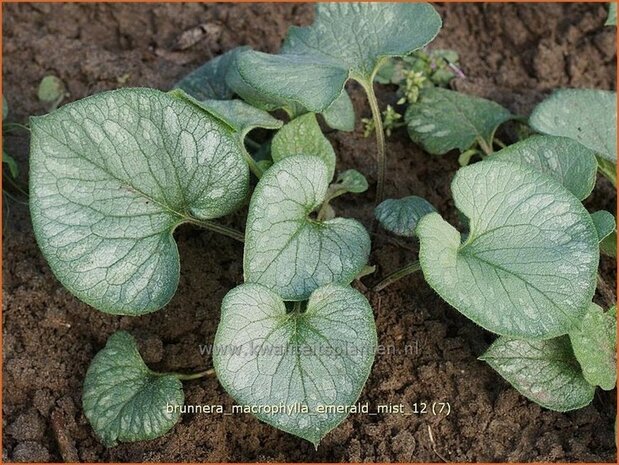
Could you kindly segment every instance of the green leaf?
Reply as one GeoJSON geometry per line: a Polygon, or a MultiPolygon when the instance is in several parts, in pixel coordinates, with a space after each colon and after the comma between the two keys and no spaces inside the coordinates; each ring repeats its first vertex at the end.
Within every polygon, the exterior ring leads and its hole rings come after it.
{"type": "Polygon", "coordinates": [[[328,140],[323,134],[313,113],[309,113],[300,116],[283,126],[281,130],[277,132],[273,138],[271,146],[271,155],[274,162],[277,162],[287,157],[298,155],[313,155],[323,159],[329,170],[329,181],[333,178],[336,162],[336,156],[332,146],[328,140]]]}
{"type": "Polygon", "coordinates": [[[531,166],[548,175],[553,177],[557,180],[580,200],[587,198],[591,193],[596,182],[597,164],[595,153],[579,143],[567,138],[548,136],[534,136],[512,145],[492,155],[491,159],[497,159],[531,166]]]}
{"type": "Polygon", "coordinates": [[[615,2],[611,2],[610,4],[609,2],[609,8],[607,20],[606,19],[605,25],[610,26],[616,26],[616,9],[617,5],[615,2]]]}
{"type": "Polygon", "coordinates": [[[352,102],[346,90],[343,90],[338,98],[336,98],[329,107],[322,112],[322,115],[327,125],[332,128],[337,130],[349,132],[353,131],[355,126],[355,114],[352,102]]]}
{"type": "Polygon", "coordinates": [[[225,389],[239,404],[256,409],[255,416],[270,425],[305,439],[317,446],[321,439],[347,417],[347,412],[319,412],[320,406],[344,407],[353,405],[357,401],[370,372],[377,344],[376,328],[371,307],[363,295],[350,287],[331,284],[313,291],[305,311],[287,311],[284,303],[278,295],[262,286],[254,284],[244,284],[228,292],[222,304],[222,315],[215,339],[213,361],[218,378],[225,389]],[[259,407],[281,405],[298,410],[290,413],[257,411],[259,407]],[[303,413],[300,406],[306,406],[307,412],[303,413]]]}
{"type": "Polygon", "coordinates": [[[84,383],[82,399],[84,414],[92,426],[97,436],[106,447],[112,447],[121,442],[130,442],[154,439],[167,433],[176,423],[180,416],[180,408],[184,402],[182,384],[176,376],[156,373],[147,368],[139,353],[136,342],[127,332],[118,331],[109,338],[105,347],[95,356],[88,369],[84,383]]]}
{"type": "Polygon", "coordinates": [[[55,275],[67,289],[89,305],[108,313],[138,315],[154,311],[165,305],[173,296],[179,280],[179,256],[172,232],[182,222],[202,222],[228,214],[242,204],[248,192],[248,172],[237,137],[231,129],[195,106],[162,92],[145,89],[124,89],[99,94],[67,105],[49,115],[31,119],[30,208],[37,242],[55,275]]]}
{"type": "Polygon", "coordinates": [[[454,203],[470,220],[470,233],[463,244],[460,233],[436,213],[427,214],[419,222],[416,232],[420,240],[420,263],[426,280],[443,299],[482,327],[495,333],[518,338],[546,339],[565,334],[582,318],[594,294],[599,256],[597,233],[589,214],[578,200],[557,182],[533,169],[499,161],[484,161],[459,170],[452,183],[454,203]]]}
{"type": "Polygon", "coordinates": [[[581,367],[585,379],[593,386],[599,386],[606,391],[615,388],[617,378],[616,367],[616,332],[617,328],[615,316],[609,313],[605,313],[598,305],[591,303],[588,310],[583,319],[579,328],[573,331],[569,335],[575,355],[581,367]]]}
{"type": "Polygon", "coordinates": [[[314,24],[307,27],[291,27],[279,55],[271,55],[255,51],[248,51],[238,54],[235,84],[241,84],[243,89],[232,86],[243,97],[264,96],[270,99],[282,99],[296,102],[311,112],[323,112],[340,96],[345,83],[350,77],[369,87],[383,60],[391,56],[404,56],[434,40],[441,26],[441,19],[432,6],[426,3],[325,3],[317,5],[314,24]]]}
{"type": "Polygon", "coordinates": [[[323,160],[315,156],[299,155],[281,160],[267,171],[257,185],[250,203],[247,222],[244,261],[245,281],[263,285],[279,294],[284,300],[306,300],[317,287],[331,283],[349,284],[367,263],[370,250],[370,238],[364,227],[356,220],[340,218],[323,221],[312,219],[309,215],[321,205],[327,192],[329,180],[329,170],[323,160]]]}
{"type": "Polygon", "coordinates": [[[546,134],[567,137],[579,142],[592,150],[602,157],[616,164],[617,158],[616,132],[617,120],[616,93],[611,91],[588,89],[562,89],[555,92],[535,108],[529,120],[531,127],[539,132],[546,134]]]}
{"type": "Polygon", "coordinates": [[[414,237],[416,228],[418,223],[422,217],[430,213],[436,212],[436,209],[426,200],[417,196],[409,196],[399,199],[387,199],[377,206],[375,210],[375,216],[383,228],[391,232],[401,236],[414,237]]]}
{"type": "Polygon", "coordinates": [[[616,220],[614,216],[609,212],[604,210],[600,210],[591,214],[592,219],[598,235],[599,241],[601,242],[617,230],[616,220]]]}
{"type": "Polygon", "coordinates": [[[37,95],[39,100],[45,103],[53,103],[57,102],[63,98],[66,92],[65,84],[57,76],[49,75],[43,78],[40,82],[37,95]]]}
{"type": "Polygon", "coordinates": [[[241,51],[250,49],[246,46],[235,48],[210,60],[195,70],[190,73],[175,84],[174,88],[182,89],[197,100],[205,100],[209,99],[226,100],[230,99],[234,96],[234,92],[228,85],[226,81],[226,75],[235,55],[241,51]]]}
{"type": "Polygon", "coordinates": [[[603,239],[600,243],[600,252],[608,256],[615,258],[617,257],[617,235],[615,231],[603,239]]]}
{"type": "Polygon", "coordinates": [[[354,169],[348,169],[338,174],[336,181],[329,187],[334,191],[341,191],[353,193],[361,193],[367,191],[369,186],[367,180],[363,174],[354,169]]]}
{"type": "Polygon", "coordinates": [[[227,123],[240,134],[242,140],[252,130],[256,128],[275,129],[282,128],[283,122],[271,116],[268,112],[255,108],[240,100],[206,100],[201,102],[202,106],[207,109],[210,113],[227,123]]]}
{"type": "Polygon", "coordinates": [[[241,141],[243,141],[248,133],[255,128],[274,129],[278,129],[284,125],[282,121],[275,118],[265,111],[254,107],[241,100],[236,99],[228,100],[221,100],[207,99],[202,101],[198,101],[181,89],[174,89],[168,93],[176,98],[183,100],[195,105],[224,122],[238,133],[241,141]]]}
{"type": "Polygon", "coordinates": [[[593,399],[595,388],[586,381],[574,356],[568,337],[564,336],[558,338],[541,341],[529,341],[499,337],[480,359],[485,361],[503,377],[524,396],[548,409],[563,412],[581,408],[589,404],[593,399]]]}
{"type": "Polygon", "coordinates": [[[424,150],[433,155],[442,155],[454,149],[458,149],[462,152],[470,148],[477,142],[485,152],[489,152],[492,145],[492,140],[497,127],[514,117],[510,112],[495,102],[481,98],[471,96],[454,91],[437,87],[428,87],[421,90],[419,101],[409,106],[405,114],[405,118],[409,135],[414,142],[422,146],[424,150]]]}

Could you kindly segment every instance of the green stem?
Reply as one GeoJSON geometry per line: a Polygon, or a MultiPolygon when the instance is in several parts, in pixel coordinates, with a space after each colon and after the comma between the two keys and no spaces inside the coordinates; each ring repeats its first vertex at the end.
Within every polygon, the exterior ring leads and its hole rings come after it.
{"type": "Polygon", "coordinates": [[[261,146],[261,144],[246,136],[245,139],[244,138],[246,144],[254,149],[258,150],[261,146]]]}
{"type": "Polygon", "coordinates": [[[419,261],[415,261],[405,267],[390,274],[375,286],[372,291],[377,292],[392,284],[402,278],[420,270],[420,265],[419,261]]]}
{"type": "Polygon", "coordinates": [[[261,169],[257,164],[253,158],[249,153],[243,145],[242,150],[243,156],[244,156],[249,167],[251,172],[259,179],[260,179],[263,173],[261,169]]]}
{"type": "Polygon", "coordinates": [[[218,233],[236,240],[244,243],[245,238],[243,233],[232,228],[207,220],[199,220],[192,218],[186,220],[190,223],[201,227],[218,233]]]}
{"type": "Polygon", "coordinates": [[[176,377],[182,381],[186,381],[198,379],[208,376],[214,375],[215,373],[214,369],[209,369],[207,370],[190,374],[183,374],[174,372],[160,373],[154,373],[158,376],[166,376],[171,375],[176,377]]]}
{"type": "Polygon", "coordinates": [[[385,143],[385,138],[382,117],[374,90],[373,81],[371,80],[368,82],[360,82],[365,91],[370,106],[375,127],[377,150],[377,180],[376,203],[380,203],[384,197],[384,189],[386,166],[385,143]]]}
{"type": "Polygon", "coordinates": [[[500,147],[502,148],[506,148],[507,146],[503,141],[498,138],[495,137],[494,139],[494,143],[500,147]]]}
{"type": "Polygon", "coordinates": [[[488,156],[492,154],[493,153],[493,149],[492,148],[482,137],[478,137],[477,140],[480,147],[484,153],[484,154],[488,156]]]}
{"type": "Polygon", "coordinates": [[[598,171],[612,183],[615,188],[617,186],[616,177],[616,165],[609,161],[598,156],[597,155],[598,167],[598,171]]]}

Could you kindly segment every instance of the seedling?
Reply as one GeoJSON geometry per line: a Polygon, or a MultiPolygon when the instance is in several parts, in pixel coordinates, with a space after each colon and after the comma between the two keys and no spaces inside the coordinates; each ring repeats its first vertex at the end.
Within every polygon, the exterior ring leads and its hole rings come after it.
{"type": "Polygon", "coordinates": [[[421,269],[428,284],[452,306],[483,327],[501,336],[482,357],[524,395],[543,406],[554,410],[563,411],[579,408],[591,402],[596,384],[608,390],[615,385],[615,319],[590,302],[595,290],[600,243],[615,230],[614,216],[607,212],[588,213],[580,203],[591,193],[595,182],[596,164],[595,153],[577,142],[563,137],[535,136],[498,152],[486,161],[459,170],[452,184],[455,205],[468,219],[469,230],[462,234],[446,222],[422,199],[415,197],[399,200],[387,200],[376,209],[377,218],[386,229],[407,236],[418,236],[420,243],[419,260],[385,278],[374,290],[379,290],[406,275],[421,269]]]}
{"type": "Polygon", "coordinates": [[[273,106],[282,107],[288,102],[294,102],[308,111],[323,112],[345,94],[344,87],[348,78],[357,81],[365,90],[376,126],[378,175],[377,188],[377,199],[383,199],[386,158],[381,114],[373,87],[373,82],[377,72],[389,57],[405,56],[429,43],[437,34],[441,26],[441,19],[431,5],[423,3],[327,3],[317,5],[315,22],[309,27],[291,27],[280,53],[276,56],[254,51],[242,51],[235,56],[236,65],[227,75],[229,85],[245,100],[253,104],[269,101],[273,106]]]}

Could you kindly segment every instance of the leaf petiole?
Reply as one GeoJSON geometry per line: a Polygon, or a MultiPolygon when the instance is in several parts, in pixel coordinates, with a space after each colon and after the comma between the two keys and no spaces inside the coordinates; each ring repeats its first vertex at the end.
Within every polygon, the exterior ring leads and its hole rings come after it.
{"type": "Polygon", "coordinates": [[[183,374],[174,372],[160,373],[154,373],[155,375],[160,376],[174,376],[178,379],[182,381],[186,381],[198,379],[209,376],[215,375],[215,372],[213,368],[199,372],[188,374],[183,374]]]}
{"type": "Polygon", "coordinates": [[[375,286],[373,287],[373,291],[378,292],[402,278],[416,272],[420,270],[420,264],[418,259],[410,264],[390,274],[375,286]]]}
{"type": "Polygon", "coordinates": [[[377,149],[377,179],[376,202],[378,204],[384,199],[384,188],[386,167],[385,138],[381,112],[380,111],[373,85],[373,80],[368,81],[370,82],[360,81],[359,82],[365,91],[371,110],[375,126],[377,149]]]}
{"type": "Polygon", "coordinates": [[[199,220],[194,218],[190,218],[186,221],[197,226],[213,231],[241,242],[245,241],[244,233],[229,227],[207,220],[199,220]]]}

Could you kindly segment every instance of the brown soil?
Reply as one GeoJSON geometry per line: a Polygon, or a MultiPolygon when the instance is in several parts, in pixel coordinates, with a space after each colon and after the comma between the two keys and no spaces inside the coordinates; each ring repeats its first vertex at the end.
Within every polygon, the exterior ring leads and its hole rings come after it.
{"type": "MultiPolygon", "coordinates": [[[[361,399],[371,404],[449,401],[451,415],[410,415],[352,416],[326,437],[316,452],[309,443],[272,428],[249,416],[185,415],[173,431],[158,440],[123,445],[106,451],[96,440],[80,408],[82,381],[90,360],[113,332],[123,327],[139,337],[145,359],[156,369],[190,371],[210,366],[210,360],[199,354],[198,345],[213,341],[223,295],[242,279],[242,248],[232,240],[186,226],[177,233],[182,262],[181,282],[175,298],[164,310],[140,319],[105,315],[76,300],[55,280],[35,244],[26,207],[10,201],[5,207],[3,282],[4,311],[3,460],[17,461],[442,461],[615,461],[614,422],[615,392],[599,392],[591,406],[566,414],[550,412],[524,399],[485,364],[476,360],[493,338],[448,306],[416,274],[378,294],[366,293],[375,308],[380,343],[403,348],[406,343],[419,347],[416,355],[378,356],[361,399]]],[[[166,89],[178,78],[212,56],[244,43],[269,52],[277,50],[289,24],[309,24],[313,13],[311,5],[271,4],[95,4],[4,4],[4,91],[11,108],[10,121],[25,122],[28,115],[47,111],[35,96],[38,83],[45,74],[56,74],[67,84],[71,100],[118,86],[147,86],[166,89]],[[187,49],[187,30],[208,23],[208,33],[187,49]]],[[[438,6],[446,25],[433,46],[457,49],[467,78],[457,88],[496,100],[524,115],[552,89],[559,86],[615,88],[615,28],[604,27],[605,4],[454,4],[438,6]]],[[[414,193],[429,198],[451,221],[456,221],[448,185],[458,165],[454,154],[432,160],[411,143],[403,130],[388,139],[389,167],[387,195],[394,198],[414,193]]],[[[329,134],[339,156],[338,169],[356,167],[373,179],[373,143],[363,138],[359,123],[354,134],[329,134]]],[[[375,238],[372,262],[378,265],[378,277],[399,267],[415,256],[415,241],[400,241],[381,232],[375,238]]],[[[214,378],[186,383],[187,403],[233,403],[214,378]]],[[[370,222],[372,192],[335,203],[338,212],[370,222]]],[[[607,181],[601,179],[588,207],[614,210],[615,194],[607,181]]],[[[21,135],[6,138],[8,151],[17,155],[23,174],[27,171],[27,138],[21,135]]],[[[357,86],[350,85],[358,116],[370,113],[357,86]]],[[[604,279],[615,288],[614,263],[603,259],[604,279]]],[[[380,91],[383,105],[394,100],[391,88],[380,91]]],[[[242,228],[242,212],[230,221],[242,228]]]]}

